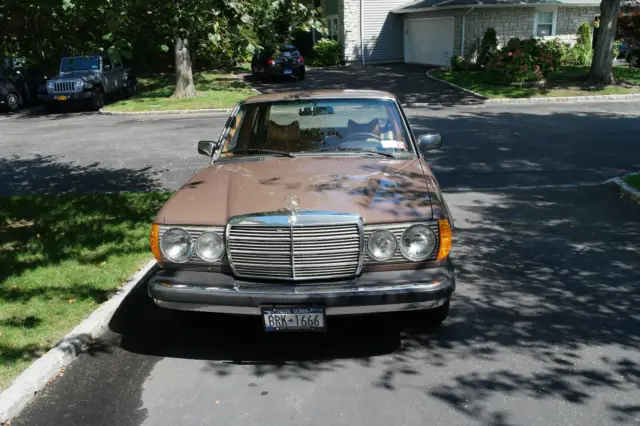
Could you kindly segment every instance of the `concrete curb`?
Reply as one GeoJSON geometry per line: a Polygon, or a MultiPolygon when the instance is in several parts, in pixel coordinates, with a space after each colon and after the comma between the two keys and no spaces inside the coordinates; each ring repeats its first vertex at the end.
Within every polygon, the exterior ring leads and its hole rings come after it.
{"type": "MultiPolygon", "coordinates": [[[[623,180],[621,177],[615,177],[617,178],[610,179],[604,182],[610,184],[614,184],[618,186],[624,195],[626,195],[635,200],[640,202],[640,191],[636,190],[636,189],[625,182],[623,180]]],[[[636,175],[640,174],[640,173],[631,173],[626,176],[636,175]]]]}
{"type": "Polygon", "coordinates": [[[469,90],[452,83],[445,81],[431,75],[431,72],[445,70],[448,68],[438,68],[426,72],[427,76],[432,79],[482,99],[484,104],[528,104],[551,103],[572,103],[601,101],[629,101],[640,100],[640,94],[614,95],[575,96],[565,97],[549,97],[527,98],[505,99],[493,99],[469,90]]]}
{"type": "Polygon", "coordinates": [[[239,76],[235,74],[231,73],[230,75],[235,78],[242,82],[246,85],[258,95],[262,94],[261,92],[256,89],[251,85],[244,80],[244,79],[239,76]]]}
{"type": "Polygon", "coordinates": [[[61,369],[69,364],[98,337],[104,333],[113,314],[130,291],[140,282],[147,278],[157,267],[156,261],[152,260],[136,273],[108,300],[69,333],[53,348],[37,360],[14,380],[10,387],[0,394],[0,424],[8,422],[14,417],[46,386],[48,382],[61,373],[61,369]]]}
{"type": "Polygon", "coordinates": [[[129,116],[152,115],[168,115],[185,114],[208,113],[224,112],[227,113],[233,110],[230,108],[222,108],[218,109],[201,109],[179,110],[157,111],[142,111],[130,112],[110,111],[106,111],[102,109],[99,110],[99,113],[104,115],[121,116],[129,116]]]}

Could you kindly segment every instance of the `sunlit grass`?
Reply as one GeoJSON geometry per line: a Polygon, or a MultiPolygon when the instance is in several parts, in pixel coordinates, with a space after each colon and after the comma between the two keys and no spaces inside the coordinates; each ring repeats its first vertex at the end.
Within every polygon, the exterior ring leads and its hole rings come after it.
{"type": "Polygon", "coordinates": [[[228,74],[200,73],[194,75],[197,96],[189,98],[175,99],[170,98],[175,89],[175,74],[162,74],[138,78],[138,91],[132,99],[119,100],[105,107],[106,111],[132,112],[137,111],[156,111],[198,109],[229,108],[234,106],[237,102],[255,94],[244,82],[228,74]]]}
{"type": "Polygon", "coordinates": [[[564,67],[551,75],[547,87],[524,87],[493,84],[487,81],[484,71],[434,71],[432,76],[457,85],[490,98],[519,98],[542,97],[560,97],[629,94],[640,93],[640,69],[625,67],[614,67],[614,74],[623,84],[600,87],[590,87],[584,84],[584,80],[588,72],[588,67],[564,67]]]}
{"type": "Polygon", "coordinates": [[[0,390],[6,388],[13,379],[113,294],[132,274],[151,258],[148,242],[150,224],[159,207],[169,196],[165,193],[115,194],[79,196],[25,196],[0,198],[0,316],[0,390]]]}

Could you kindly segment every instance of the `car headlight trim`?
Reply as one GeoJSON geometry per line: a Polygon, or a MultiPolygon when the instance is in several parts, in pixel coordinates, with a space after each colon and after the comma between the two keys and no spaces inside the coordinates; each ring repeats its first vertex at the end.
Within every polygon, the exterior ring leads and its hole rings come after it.
{"type": "Polygon", "coordinates": [[[203,260],[209,262],[215,262],[221,259],[224,255],[226,248],[223,237],[216,232],[205,232],[198,237],[196,246],[196,250],[199,257],[203,260]]]}
{"type": "Polygon", "coordinates": [[[174,227],[167,230],[161,237],[160,248],[163,255],[169,261],[176,263],[185,263],[189,261],[193,255],[194,249],[194,244],[191,235],[184,229],[178,227],[174,227]]]}
{"type": "Polygon", "coordinates": [[[377,261],[385,261],[391,259],[397,251],[398,244],[395,235],[390,231],[386,229],[377,229],[369,235],[367,242],[367,251],[372,258],[377,261]]]}
{"type": "Polygon", "coordinates": [[[76,88],[80,88],[83,87],[84,83],[84,80],[80,79],[78,79],[77,81],[76,79],[75,86],[76,88]]]}
{"type": "Polygon", "coordinates": [[[403,256],[407,259],[415,262],[424,260],[428,258],[433,254],[438,242],[438,238],[432,229],[427,224],[415,224],[408,227],[402,234],[400,241],[400,250],[403,256]]]}

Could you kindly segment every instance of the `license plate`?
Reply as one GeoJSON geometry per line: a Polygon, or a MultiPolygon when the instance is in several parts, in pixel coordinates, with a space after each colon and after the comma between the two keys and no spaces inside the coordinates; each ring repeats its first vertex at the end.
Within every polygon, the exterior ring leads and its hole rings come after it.
{"type": "Polygon", "coordinates": [[[285,76],[286,74],[290,74],[292,73],[292,69],[290,68],[286,68],[285,70],[284,68],[284,72],[285,76]]]}
{"type": "Polygon", "coordinates": [[[56,96],[56,99],[59,100],[64,101],[68,99],[68,97],[66,96],[56,96]]]}
{"type": "Polygon", "coordinates": [[[269,332],[292,331],[325,331],[325,312],[323,307],[262,307],[262,313],[265,330],[269,332]]]}

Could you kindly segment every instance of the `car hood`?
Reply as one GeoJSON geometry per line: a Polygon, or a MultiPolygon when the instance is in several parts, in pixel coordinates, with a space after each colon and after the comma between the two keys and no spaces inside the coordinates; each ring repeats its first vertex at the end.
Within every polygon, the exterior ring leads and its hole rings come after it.
{"type": "Polygon", "coordinates": [[[65,73],[55,77],[55,79],[66,80],[79,79],[90,80],[96,78],[97,71],[85,70],[75,71],[65,73]]]}
{"type": "Polygon", "coordinates": [[[433,218],[432,198],[438,199],[438,195],[431,190],[428,182],[435,182],[428,168],[420,159],[401,160],[383,159],[375,157],[334,156],[325,158],[309,157],[286,158],[278,157],[268,157],[263,160],[232,163],[218,163],[203,169],[170,198],[157,215],[155,222],[164,224],[225,225],[231,216],[284,210],[284,199],[289,195],[296,195],[300,201],[299,211],[309,210],[354,213],[360,215],[365,223],[378,223],[417,220],[427,220],[433,218]]]}

